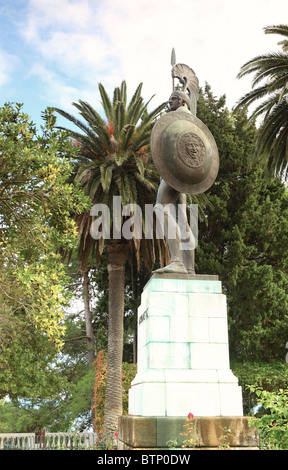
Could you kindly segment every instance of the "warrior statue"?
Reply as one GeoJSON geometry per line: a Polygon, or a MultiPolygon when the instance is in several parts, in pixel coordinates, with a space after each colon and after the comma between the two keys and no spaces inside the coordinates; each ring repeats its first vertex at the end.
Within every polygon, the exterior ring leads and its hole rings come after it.
{"type": "Polygon", "coordinates": [[[153,159],[161,177],[155,209],[159,217],[164,216],[164,233],[170,251],[171,263],[155,272],[160,273],[174,273],[195,274],[194,261],[194,255],[195,243],[194,236],[187,220],[185,206],[186,208],[186,194],[198,194],[207,190],[213,183],[217,175],[219,166],[219,158],[216,144],[212,135],[206,126],[196,117],[197,105],[199,94],[199,85],[198,80],[193,70],[185,64],[176,64],[174,48],[171,57],[173,90],[168,102],[169,112],[158,120],[152,131],[151,138],[151,150],[153,159]],[[175,210],[171,210],[178,200],[178,206],[182,212],[177,218],[175,210]],[[175,77],[180,81],[182,88],[175,89],[174,82],[175,77]],[[174,236],[169,236],[172,232],[174,236]]]}

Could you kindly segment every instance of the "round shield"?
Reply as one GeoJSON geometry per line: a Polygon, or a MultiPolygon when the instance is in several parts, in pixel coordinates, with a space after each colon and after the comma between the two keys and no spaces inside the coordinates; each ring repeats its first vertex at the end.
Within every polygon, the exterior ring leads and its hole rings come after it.
{"type": "Polygon", "coordinates": [[[159,173],[168,184],[178,191],[183,193],[198,194],[203,193],[211,187],[217,177],[219,166],[219,158],[217,146],[211,133],[205,124],[195,116],[190,113],[187,108],[183,107],[175,111],[170,112],[160,118],[154,126],[151,135],[151,151],[153,160],[159,173]]]}

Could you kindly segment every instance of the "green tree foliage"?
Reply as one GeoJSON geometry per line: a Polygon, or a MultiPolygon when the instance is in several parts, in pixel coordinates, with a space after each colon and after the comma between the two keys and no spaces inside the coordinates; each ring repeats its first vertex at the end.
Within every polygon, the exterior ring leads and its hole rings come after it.
{"type": "Polygon", "coordinates": [[[248,121],[245,111],[230,113],[225,106],[225,98],[215,99],[208,85],[198,103],[198,115],[209,127],[217,142],[220,158],[220,170],[216,181],[209,192],[208,196],[213,208],[206,208],[207,224],[201,223],[199,229],[199,246],[196,251],[197,272],[215,274],[219,275],[228,298],[230,352],[232,359],[269,361],[284,358],[288,332],[287,314],[288,308],[288,279],[287,275],[288,245],[287,241],[288,227],[288,195],[284,185],[275,180],[268,183],[263,166],[258,162],[251,163],[256,135],[256,127],[248,121]]]}
{"type": "Polygon", "coordinates": [[[282,52],[263,54],[252,59],[243,65],[238,76],[240,78],[249,74],[254,74],[252,85],[252,91],[249,92],[239,100],[237,107],[249,106],[257,102],[258,106],[252,111],[251,120],[261,116],[263,120],[257,134],[256,145],[256,154],[267,167],[271,175],[281,176],[287,178],[288,150],[287,140],[288,136],[288,46],[288,25],[278,25],[264,28],[265,34],[279,34],[285,38],[278,44],[282,46],[282,52]]]}
{"type": "Polygon", "coordinates": [[[87,357],[85,345],[85,323],[82,312],[74,311],[65,314],[65,334],[62,339],[64,344],[60,354],[55,355],[55,347],[49,356],[47,352],[47,338],[46,345],[41,336],[34,338],[33,346],[27,345],[27,353],[23,356],[23,360],[14,365],[15,373],[12,379],[22,394],[20,399],[16,395],[9,401],[2,401],[0,408],[0,432],[31,432],[45,428],[50,432],[78,430],[83,431],[91,429],[92,424],[91,409],[93,403],[91,391],[93,390],[94,378],[93,370],[87,362],[87,357]],[[28,359],[29,354],[34,362],[34,370],[28,359]],[[34,398],[31,392],[32,386],[35,391],[34,398]]]}
{"type": "MultiPolygon", "coordinates": [[[[0,403],[0,432],[34,432],[44,428],[49,432],[65,432],[76,430],[80,432],[91,429],[91,408],[92,404],[90,391],[93,386],[92,370],[84,367],[80,368],[75,366],[70,369],[70,377],[66,377],[67,381],[63,382],[62,390],[58,383],[58,396],[54,391],[54,398],[49,398],[15,399],[0,403]],[[69,382],[74,371],[73,381],[69,382]]],[[[60,371],[66,375],[68,371],[67,366],[60,371]]]]}
{"type": "Polygon", "coordinates": [[[237,377],[242,388],[244,415],[254,415],[254,410],[257,410],[259,403],[259,398],[256,393],[255,390],[260,388],[271,393],[277,394],[279,390],[286,388],[288,379],[288,370],[287,363],[283,360],[275,360],[271,362],[257,361],[252,361],[254,360],[240,362],[236,360],[232,360],[231,366],[232,370],[237,377]]]}
{"type": "Polygon", "coordinates": [[[69,301],[69,294],[66,287],[69,282],[64,264],[61,259],[61,251],[70,249],[77,244],[77,228],[70,216],[71,212],[82,212],[87,206],[87,200],[81,190],[67,181],[72,170],[71,161],[75,151],[65,133],[54,129],[56,119],[51,109],[46,110],[43,116],[42,134],[38,135],[36,127],[27,115],[22,112],[21,105],[6,104],[0,110],[0,337],[1,341],[0,352],[0,396],[38,396],[50,394],[54,388],[52,377],[52,365],[48,365],[63,344],[64,327],[63,322],[63,308],[69,301]]]}

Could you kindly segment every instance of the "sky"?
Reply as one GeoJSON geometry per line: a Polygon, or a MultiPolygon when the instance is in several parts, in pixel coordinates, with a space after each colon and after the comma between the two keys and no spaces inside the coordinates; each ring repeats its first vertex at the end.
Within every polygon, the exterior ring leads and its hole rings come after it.
{"type": "Polygon", "coordinates": [[[139,83],[143,82],[142,96],[146,102],[155,94],[150,106],[151,110],[168,99],[172,90],[171,67],[171,51],[175,49],[177,63],[184,63],[194,70],[202,87],[209,84],[215,97],[225,94],[227,106],[231,109],[242,96],[251,89],[251,76],[239,80],[237,76],[243,64],[258,55],[282,50],[279,45],[280,36],[265,34],[263,28],[267,26],[288,23],[288,0],[94,0],[0,0],[0,107],[6,102],[24,103],[23,109],[37,125],[41,122],[41,113],[49,106],[61,108],[77,116],[77,109],[71,105],[80,99],[89,102],[97,111],[101,109],[98,84],[102,83],[109,94],[125,79],[130,98],[139,83]]]}

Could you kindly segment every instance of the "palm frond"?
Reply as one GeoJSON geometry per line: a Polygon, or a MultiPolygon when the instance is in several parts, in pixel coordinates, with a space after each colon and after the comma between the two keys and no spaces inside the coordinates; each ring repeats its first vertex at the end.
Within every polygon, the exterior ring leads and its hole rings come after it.
{"type": "Polygon", "coordinates": [[[97,195],[99,195],[100,191],[99,192],[101,185],[101,176],[100,174],[96,174],[89,182],[88,195],[89,195],[92,202],[95,203],[97,202],[97,195]]]}
{"type": "Polygon", "coordinates": [[[101,183],[102,185],[103,191],[106,192],[108,191],[111,183],[112,175],[114,169],[114,165],[109,162],[105,162],[104,164],[100,166],[101,183]]]}
{"type": "Polygon", "coordinates": [[[147,122],[151,121],[153,122],[155,118],[159,117],[159,116],[164,109],[166,108],[167,104],[167,102],[164,102],[158,106],[152,111],[147,115],[147,122]]]}
{"type": "MultiPolygon", "coordinates": [[[[85,133],[89,132],[89,126],[88,126],[84,123],[76,118],[71,114],[65,111],[58,108],[54,108],[57,113],[58,113],[74,124],[85,133]]],[[[58,129],[60,129],[68,131],[69,133],[75,132],[61,126],[57,126],[58,129]]]]}
{"type": "Polygon", "coordinates": [[[135,127],[137,127],[133,124],[126,124],[121,130],[120,134],[119,135],[119,142],[122,149],[127,149],[130,145],[131,140],[135,132],[135,127]]]}
{"type": "Polygon", "coordinates": [[[265,34],[278,34],[284,36],[288,38],[288,25],[282,24],[278,25],[274,25],[265,27],[264,30],[265,34]]]}
{"type": "Polygon", "coordinates": [[[124,126],[126,121],[124,104],[122,101],[118,101],[115,103],[114,110],[114,122],[115,136],[118,140],[122,130],[124,126]]]}
{"type": "Polygon", "coordinates": [[[120,93],[120,97],[122,102],[123,102],[125,108],[126,110],[127,100],[127,89],[126,82],[123,80],[121,84],[120,93]]]}
{"type": "Polygon", "coordinates": [[[158,184],[150,180],[146,177],[142,175],[143,174],[137,172],[136,174],[135,172],[135,179],[148,190],[151,191],[155,191],[155,193],[158,186],[158,184]]]}
{"type": "Polygon", "coordinates": [[[117,166],[118,167],[124,167],[124,166],[126,163],[131,157],[130,153],[128,152],[121,152],[123,153],[118,153],[113,156],[114,158],[115,163],[117,166]]]}
{"type": "Polygon", "coordinates": [[[104,87],[100,82],[98,86],[98,87],[102,100],[102,105],[106,115],[108,121],[111,120],[113,120],[113,114],[114,116],[113,110],[113,106],[107,93],[104,87]]]}
{"type": "Polygon", "coordinates": [[[278,75],[279,72],[286,69],[287,71],[287,55],[284,53],[271,53],[264,55],[260,55],[250,60],[242,66],[240,71],[236,77],[241,78],[251,73],[255,73],[255,78],[253,81],[253,85],[257,84],[267,73],[272,75],[274,74],[278,75]]]}
{"type": "Polygon", "coordinates": [[[287,146],[288,138],[288,127],[283,127],[279,133],[273,145],[272,151],[275,155],[274,160],[268,159],[268,166],[270,173],[274,174],[277,179],[282,177],[287,178],[288,160],[288,144],[287,146]]]}
{"type": "Polygon", "coordinates": [[[113,108],[115,108],[116,104],[118,101],[122,101],[121,98],[121,91],[119,87],[117,87],[114,89],[113,98],[113,108]]]}
{"type": "Polygon", "coordinates": [[[130,107],[127,111],[127,122],[137,125],[137,124],[139,121],[145,107],[145,105],[143,105],[143,99],[144,98],[140,97],[138,99],[133,102],[133,106],[130,107]]]}
{"type": "Polygon", "coordinates": [[[144,176],[145,170],[145,166],[142,158],[138,158],[140,157],[136,154],[134,156],[136,165],[138,170],[140,174],[140,175],[144,176]]]}
{"type": "Polygon", "coordinates": [[[115,182],[116,182],[121,199],[122,207],[123,207],[128,204],[137,202],[137,190],[134,179],[129,177],[129,173],[128,175],[127,172],[121,171],[115,177],[115,182]]]}
{"type": "Polygon", "coordinates": [[[258,132],[256,142],[256,156],[258,157],[262,155],[263,159],[266,163],[270,174],[276,175],[287,168],[288,140],[288,104],[286,100],[282,100],[276,105],[266,117],[258,132]]]}
{"type": "Polygon", "coordinates": [[[279,103],[280,99],[279,94],[273,94],[273,95],[262,101],[253,111],[251,117],[255,118],[256,119],[261,116],[263,116],[263,120],[265,120],[273,108],[273,107],[279,103]]]}
{"type": "Polygon", "coordinates": [[[80,113],[89,124],[90,125],[85,124],[81,121],[76,118],[72,115],[58,108],[54,109],[61,115],[77,126],[83,133],[78,133],[75,131],[59,126],[57,128],[65,130],[77,141],[83,144],[87,148],[91,147],[91,143],[93,143],[93,148],[94,152],[100,156],[107,154],[104,150],[103,144],[101,140],[105,140],[106,146],[110,146],[110,138],[109,133],[107,130],[105,122],[100,118],[99,120],[97,117],[98,125],[96,126],[94,121],[92,120],[91,113],[86,112],[85,109],[89,104],[82,102],[86,105],[84,106],[81,105],[83,104],[73,103],[81,112],[80,113]],[[100,125],[102,121],[103,127],[102,132],[100,125]]]}
{"type": "Polygon", "coordinates": [[[135,131],[133,138],[133,146],[134,152],[141,152],[141,149],[150,147],[150,140],[151,132],[153,125],[151,122],[147,122],[145,126],[142,125],[136,128],[135,131]]]}
{"type": "Polygon", "coordinates": [[[79,104],[77,103],[72,103],[78,109],[80,113],[89,124],[91,128],[96,134],[104,147],[109,150],[111,143],[111,137],[108,130],[107,126],[105,122],[100,115],[89,103],[79,100],[79,104]]]}
{"type": "Polygon", "coordinates": [[[143,85],[143,83],[140,83],[137,87],[127,107],[127,114],[129,113],[131,108],[133,107],[135,102],[141,97],[141,93],[143,85]]]}
{"type": "Polygon", "coordinates": [[[79,103],[73,102],[73,106],[77,108],[79,112],[89,124],[91,126],[94,128],[100,127],[104,127],[105,126],[105,122],[100,115],[89,103],[79,99],[79,103]]]}
{"type": "Polygon", "coordinates": [[[94,162],[88,161],[85,162],[80,165],[82,166],[79,166],[77,173],[75,177],[75,181],[78,182],[83,183],[83,180],[86,179],[86,175],[87,173],[91,173],[94,170],[95,166],[94,162]]]}
{"type": "Polygon", "coordinates": [[[241,99],[239,99],[234,108],[234,110],[240,109],[242,107],[247,107],[254,103],[257,100],[267,95],[267,88],[266,86],[262,86],[245,94],[241,99]]]}

